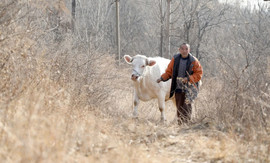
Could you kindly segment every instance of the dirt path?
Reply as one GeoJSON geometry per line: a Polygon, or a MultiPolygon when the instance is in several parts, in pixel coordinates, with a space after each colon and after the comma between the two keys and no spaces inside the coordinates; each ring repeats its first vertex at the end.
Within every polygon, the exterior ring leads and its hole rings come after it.
{"type": "Polygon", "coordinates": [[[123,162],[127,159],[131,162],[215,162],[219,161],[224,162],[231,162],[236,161],[241,158],[237,152],[238,150],[237,143],[229,135],[213,129],[208,123],[203,123],[186,126],[179,126],[173,123],[161,124],[142,119],[122,118],[117,120],[113,118],[107,118],[100,127],[108,126],[104,129],[100,129],[101,135],[106,139],[111,139],[109,145],[110,150],[105,150],[107,151],[99,156],[98,161],[107,161],[109,153],[114,153],[116,158],[120,157],[118,161],[123,162]]]}

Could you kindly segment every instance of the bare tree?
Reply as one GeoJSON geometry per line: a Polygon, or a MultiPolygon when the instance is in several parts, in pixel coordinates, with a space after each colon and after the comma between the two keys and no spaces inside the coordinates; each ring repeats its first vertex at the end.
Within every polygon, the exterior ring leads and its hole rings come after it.
{"type": "Polygon", "coordinates": [[[226,12],[230,9],[226,6],[225,5],[219,8],[216,8],[217,5],[215,1],[211,0],[210,0],[205,3],[200,4],[200,5],[199,9],[195,12],[197,33],[196,36],[196,40],[195,51],[196,57],[200,59],[202,57],[200,53],[200,48],[204,35],[205,37],[206,32],[212,32],[210,31],[214,28],[221,27],[219,26],[229,20],[225,17],[226,12]]]}
{"type": "Polygon", "coordinates": [[[160,0],[158,4],[158,9],[159,13],[156,15],[158,15],[157,20],[159,20],[160,24],[159,23],[160,31],[159,35],[160,37],[159,50],[159,54],[161,57],[165,57],[170,58],[170,35],[171,17],[171,1],[173,0],[166,0],[166,2],[162,0],[160,0]]]}
{"type": "Polygon", "coordinates": [[[166,58],[170,58],[170,34],[171,18],[171,1],[173,0],[167,0],[166,15],[166,28],[165,32],[166,30],[165,35],[165,55],[168,57],[166,58]]]}
{"type": "Polygon", "coordinates": [[[186,42],[191,43],[192,49],[194,49],[196,57],[200,59],[202,57],[200,53],[200,48],[204,37],[207,32],[211,32],[211,30],[215,28],[220,26],[223,23],[227,21],[227,20],[224,16],[228,8],[225,7],[221,8],[222,6],[218,4],[215,0],[211,0],[203,1],[196,0],[188,1],[184,0],[180,2],[179,14],[182,16],[178,19],[180,21],[178,21],[182,27],[183,28],[180,28],[182,35],[177,34],[180,39],[183,35],[183,41],[186,42]]]}
{"type": "Polygon", "coordinates": [[[159,3],[159,9],[160,13],[159,11],[160,26],[160,43],[159,47],[160,51],[159,53],[162,58],[163,56],[163,52],[164,42],[163,44],[164,38],[164,30],[165,26],[164,28],[165,22],[165,15],[163,13],[163,5],[162,0],[160,0],[159,3]]]}
{"type": "Polygon", "coordinates": [[[76,16],[76,0],[72,0],[72,29],[74,33],[75,27],[75,20],[76,22],[75,18],[76,20],[75,14],[76,16]]]}

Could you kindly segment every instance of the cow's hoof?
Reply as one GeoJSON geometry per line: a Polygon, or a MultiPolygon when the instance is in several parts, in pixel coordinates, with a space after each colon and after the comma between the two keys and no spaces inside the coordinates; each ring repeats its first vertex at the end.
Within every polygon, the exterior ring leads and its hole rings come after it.
{"type": "Polygon", "coordinates": [[[159,124],[166,124],[167,120],[163,118],[161,118],[161,121],[160,119],[159,124]]]}
{"type": "Polygon", "coordinates": [[[161,121],[167,121],[167,119],[163,116],[161,116],[161,121]]]}
{"type": "Polygon", "coordinates": [[[138,119],[138,114],[134,114],[133,112],[132,117],[134,119],[138,119]]]}

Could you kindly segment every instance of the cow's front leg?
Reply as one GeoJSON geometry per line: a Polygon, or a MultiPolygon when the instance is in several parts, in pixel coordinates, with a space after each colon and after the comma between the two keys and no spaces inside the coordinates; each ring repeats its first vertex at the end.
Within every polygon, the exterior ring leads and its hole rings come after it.
{"type": "Polygon", "coordinates": [[[134,92],[134,99],[133,100],[134,104],[133,113],[133,117],[138,117],[138,106],[140,101],[138,96],[136,92],[134,92]]]}
{"type": "Polygon", "coordinates": [[[161,113],[161,120],[162,122],[166,121],[165,112],[164,114],[165,108],[165,96],[163,97],[164,96],[158,98],[159,109],[161,113]]]}

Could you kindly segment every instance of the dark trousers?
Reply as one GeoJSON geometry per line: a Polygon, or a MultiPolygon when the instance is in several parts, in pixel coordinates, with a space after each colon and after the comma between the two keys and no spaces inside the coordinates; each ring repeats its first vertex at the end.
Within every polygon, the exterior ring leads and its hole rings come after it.
{"type": "Polygon", "coordinates": [[[181,124],[189,122],[191,119],[192,107],[190,103],[187,104],[185,101],[186,100],[185,95],[185,93],[183,92],[179,93],[175,93],[175,97],[177,109],[177,113],[178,123],[180,126],[181,124]]]}

